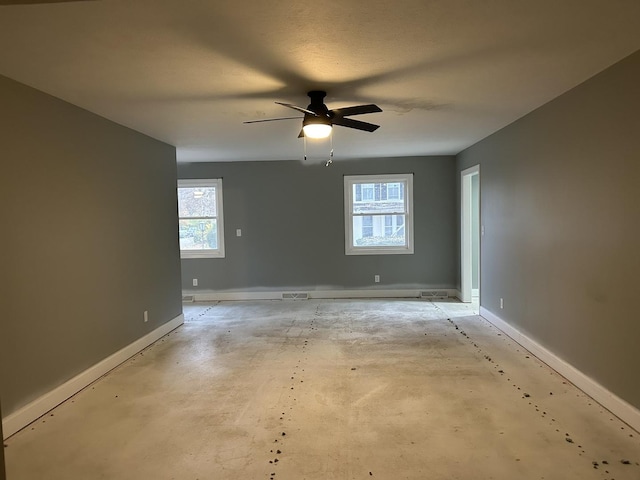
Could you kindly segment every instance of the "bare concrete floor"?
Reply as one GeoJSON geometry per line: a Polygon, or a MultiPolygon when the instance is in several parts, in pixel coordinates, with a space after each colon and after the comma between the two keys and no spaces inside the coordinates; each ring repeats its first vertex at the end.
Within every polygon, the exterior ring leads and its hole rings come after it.
{"type": "Polygon", "coordinates": [[[479,317],[470,306],[454,302],[402,301],[272,301],[185,305],[186,324],[130,360],[29,427],[5,441],[8,480],[77,479],[411,479],[640,479],[640,435],[479,317]]]}

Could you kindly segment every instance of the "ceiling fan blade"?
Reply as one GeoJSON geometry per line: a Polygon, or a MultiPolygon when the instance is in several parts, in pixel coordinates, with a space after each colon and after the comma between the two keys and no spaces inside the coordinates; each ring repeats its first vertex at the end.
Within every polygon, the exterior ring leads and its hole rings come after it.
{"type": "Polygon", "coordinates": [[[331,120],[333,124],[365,131],[372,132],[379,128],[379,125],[369,123],[351,119],[345,118],[336,118],[331,120]]]}
{"type": "Polygon", "coordinates": [[[335,109],[330,110],[330,114],[332,113],[338,116],[345,116],[358,115],[372,113],[382,112],[381,108],[374,104],[369,104],[363,105],[341,108],[335,109]]]}
{"type": "Polygon", "coordinates": [[[283,120],[296,119],[301,119],[304,117],[281,117],[277,118],[263,119],[249,121],[245,121],[243,122],[244,124],[257,123],[275,121],[283,120]]]}
{"type": "Polygon", "coordinates": [[[294,105],[276,101],[275,103],[286,107],[291,108],[304,113],[313,115],[314,116],[318,116],[316,113],[310,110],[294,105]]]}

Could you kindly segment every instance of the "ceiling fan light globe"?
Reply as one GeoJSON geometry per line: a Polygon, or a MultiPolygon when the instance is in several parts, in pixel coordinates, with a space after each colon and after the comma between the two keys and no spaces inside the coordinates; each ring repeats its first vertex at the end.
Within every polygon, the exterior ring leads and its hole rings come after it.
{"type": "Polygon", "coordinates": [[[317,123],[309,124],[303,126],[304,135],[309,138],[319,139],[323,138],[327,138],[331,133],[332,129],[332,125],[317,123]]]}

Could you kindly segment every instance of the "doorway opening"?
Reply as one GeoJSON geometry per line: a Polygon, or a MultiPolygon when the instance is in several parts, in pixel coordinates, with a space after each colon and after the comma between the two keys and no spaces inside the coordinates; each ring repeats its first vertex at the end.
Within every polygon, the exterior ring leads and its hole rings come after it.
{"type": "Polygon", "coordinates": [[[481,237],[480,210],[480,166],[477,165],[461,171],[461,257],[461,301],[466,302],[479,301],[480,293],[480,243],[481,237]]]}

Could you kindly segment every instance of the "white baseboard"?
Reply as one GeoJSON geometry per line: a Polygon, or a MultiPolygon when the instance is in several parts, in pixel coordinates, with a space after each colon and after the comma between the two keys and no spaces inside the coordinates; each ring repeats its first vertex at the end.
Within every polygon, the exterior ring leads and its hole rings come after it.
{"type": "Polygon", "coordinates": [[[17,432],[42,416],[128,359],[184,323],[184,315],[180,315],[113,354],[79,374],[63,384],[2,419],[3,437],[7,438],[17,432]]]}
{"type": "Polygon", "coordinates": [[[480,307],[480,315],[515,341],[572,383],[600,404],[637,431],[640,431],[640,410],[614,394],[594,380],[589,377],[564,360],[560,358],[496,315],[483,307],[480,307]]]}
{"type": "Polygon", "coordinates": [[[193,297],[193,301],[197,302],[216,301],[270,300],[282,300],[283,294],[288,293],[307,294],[307,299],[335,299],[358,298],[420,298],[423,292],[447,292],[449,297],[457,297],[457,291],[454,289],[391,289],[387,290],[379,289],[347,290],[317,290],[291,289],[293,290],[279,291],[243,292],[241,291],[211,291],[207,292],[189,291],[183,291],[183,296],[193,297]]]}

